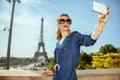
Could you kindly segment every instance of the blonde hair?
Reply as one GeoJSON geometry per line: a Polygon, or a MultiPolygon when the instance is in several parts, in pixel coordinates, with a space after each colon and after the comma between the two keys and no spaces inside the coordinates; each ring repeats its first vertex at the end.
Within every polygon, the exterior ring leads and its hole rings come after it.
{"type": "MultiPolygon", "coordinates": [[[[60,29],[58,28],[56,32],[56,39],[60,41],[62,37],[62,35],[60,29]]],[[[59,15],[57,19],[58,21],[59,17],[64,16],[68,16],[66,17],[70,18],[68,14],[64,13],[63,13],[59,15]]],[[[57,23],[58,25],[58,22],[57,23]]]]}

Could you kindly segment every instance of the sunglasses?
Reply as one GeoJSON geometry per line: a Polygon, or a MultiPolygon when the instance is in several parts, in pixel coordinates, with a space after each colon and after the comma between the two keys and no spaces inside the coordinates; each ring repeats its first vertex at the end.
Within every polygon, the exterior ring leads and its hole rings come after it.
{"type": "Polygon", "coordinates": [[[58,20],[58,24],[64,24],[66,21],[69,25],[70,23],[71,25],[72,21],[71,19],[65,19],[67,20],[63,19],[58,19],[57,22],[58,20]]]}

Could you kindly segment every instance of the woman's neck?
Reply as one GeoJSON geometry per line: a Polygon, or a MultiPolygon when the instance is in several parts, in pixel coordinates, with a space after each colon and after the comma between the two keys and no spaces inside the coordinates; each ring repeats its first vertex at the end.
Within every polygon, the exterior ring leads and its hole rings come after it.
{"type": "Polygon", "coordinates": [[[61,31],[62,38],[63,38],[67,37],[70,33],[70,31],[61,31]]]}

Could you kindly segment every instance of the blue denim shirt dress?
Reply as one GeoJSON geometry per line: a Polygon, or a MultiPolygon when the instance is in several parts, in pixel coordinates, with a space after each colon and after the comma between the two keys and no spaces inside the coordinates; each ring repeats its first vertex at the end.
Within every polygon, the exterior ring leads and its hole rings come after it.
{"type": "Polygon", "coordinates": [[[84,35],[76,31],[72,32],[64,39],[64,40],[60,46],[59,40],[56,44],[56,47],[54,53],[54,57],[56,64],[59,64],[60,65],[60,69],[55,71],[53,78],[53,80],[77,80],[76,70],[75,69],[78,63],[78,62],[80,55],[80,46],[89,46],[93,45],[96,41],[97,40],[93,40],[90,36],[91,35],[84,35]]]}

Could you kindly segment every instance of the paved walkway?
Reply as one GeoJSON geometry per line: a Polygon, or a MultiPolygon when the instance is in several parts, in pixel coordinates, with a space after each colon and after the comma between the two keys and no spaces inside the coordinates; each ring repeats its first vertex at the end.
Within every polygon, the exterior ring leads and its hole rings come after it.
{"type": "MultiPolygon", "coordinates": [[[[120,80],[120,68],[117,68],[113,69],[102,69],[98,70],[92,69],[94,70],[90,69],[92,70],[77,70],[77,72],[78,80],[120,80]]],[[[35,71],[21,70],[0,70],[0,80],[52,80],[53,76],[43,76],[40,74],[44,71],[35,71]]]]}
{"type": "Polygon", "coordinates": [[[44,71],[35,71],[21,70],[0,70],[0,76],[43,76],[40,74],[44,71]]]}
{"type": "Polygon", "coordinates": [[[21,70],[0,70],[0,80],[52,80],[53,77],[51,76],[42,76],[42,72],[44,71],[35,71],[21,70]]]}

